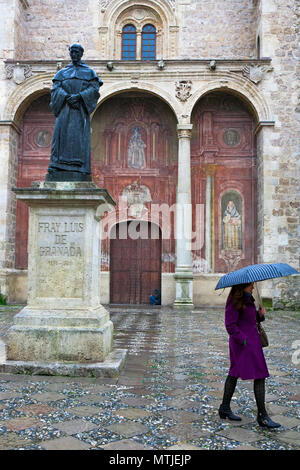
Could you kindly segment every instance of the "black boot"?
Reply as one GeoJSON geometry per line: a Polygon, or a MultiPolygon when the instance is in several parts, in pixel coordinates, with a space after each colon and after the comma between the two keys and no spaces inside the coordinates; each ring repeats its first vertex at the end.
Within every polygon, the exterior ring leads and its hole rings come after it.
{"type": "Polygon", "coordinates": [[[230,406],[231,399],[233,395],[237,382],[237,378],[228,375],[225,382],[224,389],[223,399],[222,403],[219,408],[218,412],[221,419],[227,419],[237,421],[241,421],[241,418],[237,416],[231,411],[230,406]]]}
{"type": "Polygon", "coordinates": [[[224,419],[228,418],[229,420],[236,421],[241,421],[241,418],[233,413],[230,408],[231,407],[224,407],[222,404],[219,408],[219,415],[221,419],[224,419]]]}
{"type": "Polygon", "coordinates": [[[267,412],[259,412],[257,416],[257,420],[259,425],[263,427],[266,427],[271,429],[280,427],[281,426],[280,424],[275,422],[268,416],[267,412]]]}
{"type": "Polygon", "coordinates": [[[258,412],[257,417],[257,421],[260,426],[270,428],[270,429],[277,428],[281,426],[279,423],[274,423],[268,415],[265,406],[265,379],[254,379],[254,392],[257,405],[258,412]]]}

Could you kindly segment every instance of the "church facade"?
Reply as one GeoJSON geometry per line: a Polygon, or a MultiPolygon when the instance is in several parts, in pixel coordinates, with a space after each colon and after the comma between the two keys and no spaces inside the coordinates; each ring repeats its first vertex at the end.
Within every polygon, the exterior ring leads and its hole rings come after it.
{"type": "MultiPolygon", "coordinates": [[[[299,171],[300,151],[299,26],[300,10],[297,0],[224,0],[217,2],[210,0],[88,0],[84,2],[77,0],[1,0],[0,8],[3,27],[0,36],[1,65],[0,86],[0,153],[1,157],[0,292],[11,302],[25,302],[27,294],[27,268],[28,208],[15,198],[14,187],[29,187],[35,181],[43,181],[48,169],[55,118],[49,107],[52,77],[69,62],[68,46],[76,41],[85,48],[83,59],[103,80],[98,105],[91,119],[91,157],[92,179],[99,187],[107,189],[116,203],[116,208],[106,207],[99,216],[102,229],[101,283],[102,303],[123,304],[147,304],[155,289],[161,291],[162,305],[187,306],[223,305],[226,293],[215,293],[214,287],[222,274],[254,263],[287,262],[299,271],[300,231],[300,180],[299,171]]],[[[299,306],[300,277],[292,276],[260,284],[261,296],[272,299],[274,306],[292,308],[299,306]]],[[[59,256],[49,250],[45,256],[59,256]]],[[[63,256],[73,256],[71,250],[63,256]]]]}

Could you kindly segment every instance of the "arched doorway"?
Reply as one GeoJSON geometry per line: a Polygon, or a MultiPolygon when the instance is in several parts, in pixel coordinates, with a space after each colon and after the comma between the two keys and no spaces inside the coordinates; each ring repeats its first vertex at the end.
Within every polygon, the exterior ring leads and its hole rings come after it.
{"type": "MultiPolygon", "coordinates": [[[[221,92],[213,92],[206,95],[196,104],[192,114],[193,134],[191,145],[192,189],[193,213],[196,214],[196,205],[205,205],[204,216],[202,222],[205,228],[204,232],[204,245],[199,249],[193,251],[193,259],[195,271],[212,272],[227,272],[256,262],[257,191],[256,150],[255,131],[256,123],[254,117],[245,104],[238,98],[232,94],[221,92]]],[[[195,227],[197,223],[195,216],[193,222],[195,227]]]]}
{"type": "Polygon", "coordinates": [[[161,292],[161,231],[157,226],[149,222],[145,221],[130,220],[116,224],[111,230],[110,241],[110,302],[114,304],[149,304],[149,296],[157,289],[161,292]]]}

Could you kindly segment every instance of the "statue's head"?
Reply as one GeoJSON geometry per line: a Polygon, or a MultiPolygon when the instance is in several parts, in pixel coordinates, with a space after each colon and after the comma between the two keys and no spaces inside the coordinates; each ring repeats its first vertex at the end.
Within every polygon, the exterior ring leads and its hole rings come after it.
{"type": "Polygon", "coordinates": [[[83,48],[80,44],[76,43],[75,43],[70,46],[69,47],[70,56],[72,60],[73,63],[77,63],[81,60],[82,54],[83,56],[84,50],[83,48]]]}

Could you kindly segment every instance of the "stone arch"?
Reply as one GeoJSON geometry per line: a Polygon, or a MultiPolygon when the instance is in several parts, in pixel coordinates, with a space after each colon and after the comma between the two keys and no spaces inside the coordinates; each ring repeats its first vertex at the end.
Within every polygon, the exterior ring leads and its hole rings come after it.
{"type": "Polygon", "coordinates": [[[93,114],[94,115],[97,111],[99,107],[105,101],[116,95],[121,94],[125,92],[136,92],[147,93],[154,96],[163,101],[167,104],[172,111],[176,118],[177,122],[179,122],[180,117],[182,110],[182,105],[177,101],[166,91],[153,83],[150,83],[142,81],[138,83],[133,84],[132,82],[127,81],[125,82],[114,83],[106,86],[104,91],[102,93],[96,109],[93,114]]]}
{"type": "Polygon", "coordinates": [[[110,3],[100,16],[100,26],[99,30],[100,38],[101,55],[111,60],[111,45],[114,44],[113,59],[117,60],[121,58],[121,36],[122,28],[127,22],[135,25],[139,35],[143,26],[149,22],[156,27],[159,47],[157,53],[157,58],[175,58],[177,53],[178,31],[177,19],[173,9],[169,3],[161,0],[141,0],[137,2],[130,0],[122,1],[116,0],[110,3]]]}
{"type": "Polygon", "coordinates": [[[31,103],[42,95],[50,93],[52,87],[52,83],[53,73],[49,73],[42,76],[29,78],[21,87],[16,87],[8,99],[6,105],[4,112],[4,120],[12,121],[18,124],[24,113],[28,107],[31,103]]]}
{"type": "Polygon", "coordinates": [[[205,95],[214,91],[223,91],[227,93],[230,93],[236,96],[248,106],[254,116],[258,126],[264,123],[271,125],[274,124],[271,108],[266,100],[254,84],[253,84],[248,80],[237,77],[233,78],[231,74],[230,77],[221,77],[216,80],[204,83],[191,97],[185,107],[184,114],[191,117],[194,108],[198,101],[205,95]]]}

